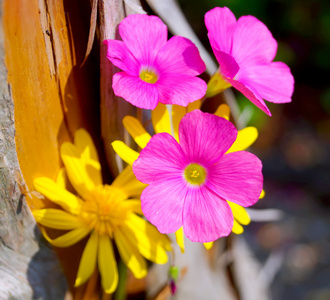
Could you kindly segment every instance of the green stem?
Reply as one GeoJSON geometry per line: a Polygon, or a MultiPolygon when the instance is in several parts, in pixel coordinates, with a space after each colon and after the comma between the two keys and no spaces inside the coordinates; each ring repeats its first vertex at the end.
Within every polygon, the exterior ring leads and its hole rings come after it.
{"type": "Polygon", "coordinates": [[[124,264],[122,260],[120,260],[118,264],[118,268],[119,278],[118,286],[115,295],[114,300],[125,300],[126,298],[126,288],[127,272],[127,268],[125,264],[124,264]]]}

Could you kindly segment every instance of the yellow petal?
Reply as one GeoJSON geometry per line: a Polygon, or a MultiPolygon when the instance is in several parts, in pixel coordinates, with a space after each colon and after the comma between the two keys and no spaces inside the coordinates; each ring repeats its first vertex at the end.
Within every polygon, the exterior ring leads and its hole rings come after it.
{"type": "Polygon", "coordinates": [[[228,88],[231,87],[231,84],[225,80],[223,76],[217,71],[211,78],[209,81],[207,85],[206,98],[210,98],[214,96],[228,88]]]}
{"type": "Polygon", "coordinates": [[[139,153],[136,151],[127,146],[124,142],[117,140],[116,140],[111,143],[111,144],[114,150],[119,156],[121,159],[130,165],[132,165],[137,158],[139,157],[139,153]]]}
{"type": "Polygon", "coordinates": [[[232,232],[236,234],[242,234],[244,231],[243,225],[242,227],[234,218],[234,223],[233,225],[232,232]]]}
{"type": "Polygon", "coordinates": [[[245,208],[235,203],[228,201],[227,201],[230,206],[233,213],[234,219],[236,219],[240,224],[244,225],[248,225],[251,221],[249,216],[245,208]]]}
{"type": "Polygon", "coordinates": [[[42,224],[42,225],[47,227],[52,228],[63,230],[70,230],[81,226],[82,224],[80,220],[77,217],[70,214],[64,211],[58,209],[54,209],[50,208],[51,209],[47,209],[33,210],[32,213],[38,223],[42,224]]]}
{"type": "Polygon", "coordinates": [[[181,120],[185,115],[187,112],[187,108],[182,106],[176,105],[172,105],[172,118],[173,122],[174,136],[177,141],[179,141],[179,137],[178,133],[179,129],[179,125],[181,121],[181,120]]]}
{"type": "Polygon", "coordinates": [[[259,198],[260,199],[264,198],[265,194],[265,192],[263,189],[262,191],[259,198]]]}
{"type": "Polygon", "coordinates": [[[43,195],[53,202],[59,205],[69,212],[73,214],[78,214],[80,211],[81,203],[78,197],[77,197],[57,184],[52,180],[46,177],[42,177],[34,180],[34,185],[36,190],[43,195]]]}
{"type": "Polygon", "coordinates": [[[119,230],[115,230],[114,235],[115,241],[118,248],[118,250],[123,261],[132,272],[136,278],[142,278],[146,276],[147,272],[147,265],[145,260],[140,254],[137,250],[137,248],[130,243],[124,236],[120,230],[118,229],[119,230]]]}
{"type": "Polygon", "coordinates": [[[190,112],[196,109],[200,109],[201,105],[201,100],[196,100],[198,101],[195,101],[191,103],[188,104],[187,108],[187,112],[190,112]]]}
{"type": "Polygon", "coordinates": [[[102,183],[101,167],[96,149],[92,139],[88,132],[84,129],[80,129],[75,132],[74,141],[74,145],[70,144],[76,149],[77,156],[81,159],[82,164],[87,176],[93,181],[95,186],[101,185],[102,183]]]}
{"type": "MultiPolygon", "coordinates": [[[[170,115],[166,107],[166,105],[161,104],[157,104],[159,105],[153,110],[151,115],[152,117],[152,121],[154,129],[156,133],[165,132],[166,132],[172,135],[170,119],[170,115]]],[[[178,141],[178,132],[179,124],[184,115],[187,113],[187,108],[182,106],[176,105],[172,105],[172,110],[171,108],[172,113],[171,115],[173,124],[174,136],[178,141]]],[[[194,105],[198,107],[198,102],[194,105]]],[[[191,106],[191,110],[194,107],[194,106],[191,106]]]]}
{"type": "Polygon", "coordinates": [[[122,201],[122,205],[126,207],[132,211],[132,212],[140,215],[144,215],[143,214],[141,207],[141,200],[139,199],[129,199],[123,202],[122,201]]]}
{"type": "Polygon", "coordinates": [[[227,152],[228,153],[237,151],[241,151],[246,149],[252,145],[254,143],[258,136],[258,132],[256,128],[254,127],[247,127],[243,129],[238,131],[237,139],[236,140],[231,147],[227,152]]]}
{"type": "Polygon", "coordinates": [[[101,167],[95,146],[94,145],[92,138],[89,134],[85,129],[80,129],[75,132],[74,139],[75,146],[80,154],[81,159],[82,161],[88,177],[93,181],[96,186],[103,184],[102,180],[101,167]]]}
{"type": "Polygon", "coordinates": [[[104,289],[105,293],[113,293],[118,285],[118,274],[117,265],[114,257],[113,248],[110,241],[109,237],[105,235],[99,236],[98,255],[98,265],[101,276],[101,280],[103,289],[104,289]]]}
{"type": "Polygon", "coordinates": [[[96,262],[98,246],[98,234],[94,231],[89,238],[82,255],[80,262],[75,284],[74,286],[76,287],[82,284],[88,280],[90,278],[94,271],[96,266],[96,262]]]}
{"type": "Polygon", "coordinates": [[[95,183],[99,180],[95,177],[91,178],[91,176],[95,175],[95,172],[91,171],[93,169],[86,166],[81,158],[80,154],[77,148],[72,144],[67,142],[62,144],[61,149],[61,156],[63,161],[66,168],[67,174],[69,178],[71,183],[78,193],[84,198],[93,190],[95,189],[95,183]]]}
{"type": "Polygon", "coordinates": [[[136,228],[145,233],[155,242],[160,244],[164,247],[166,251],[172,251],[171,242],[169,238],[166,234],[161,234],[155,226],[154,226],[144,219],[134,214],[130,214],[128,219],[130,223],[134,225],[135,227],[136,228]]]}
{"type": "Polygon", "coordinates": [[[98,156],[97,151],[93,142],[92,138],[89,134],[85,129],[80,129],[75,132],[74,141],[74,143],[78,150],[84,160],[89,161],[92,165],[100,170],[100,165],[98,156]]]}
{"type": "Polygon", "coordinates": [[[119,188],[122,192],[126,194],[127,198],[137,196],[139,197],[144,189],[147,185],[144,184],[137,180],[132,170],[132,166],[127,166],[116,178],[112,184],[112,186],[119,188]]]}
{"type": "Polygon", "coordinates": [[[166,105],[159,103],[155,109],[151,111],[151,118],[153,126],[155,133],[167,132],[167,133],[171,134],[171,129],[169,117],[169,114],[167,110],[166,105]]]}
{"type": "Polygon", "coordinates": [[[208,243],[203,243],[204,247],[208,250],[212,248],[214,243],[215,242],[206,242],[208,243]]]}
{"type": "Polygon", "coordinates": [[[182,253],[184,253],[185,250],[184,239],[183,227],[182,227],[175,232],[176,240],[176,241],[180,248],[182,253]]]}
{"type": "Polygon", "coordinates": [[[221,104],[217,109],[215,113],[214,114],[220,117],[222,117],[226,119],[227,120],[229,120],[230,116],[230,110],[229,106],[225,104],[221,104]]]}
{"type": "Polygon", "coordinates": [[[138,145],[142,148],[146,146],[149,141],[151,137],[150,135],[144,128],[138,119],[134,117],[130,116],[125,116],[123,119],[123,124],[126,129],[138,145]]]}
{"type": "MultiPolygon", "coordinates": [[[[151,115],[153,127],[154,127],[155,133],[166,132],[172,135],[171,128],[170,120],[170,116],[168,111],[166,105],[159,103],[156,108],[152,111],[151,115]]],[[[172,105],[172,116],[174,136],[178,142],[178,132],[179,124],[181,120],[185,115],[187,113],[200,108],[201,104],[201,100],[198,100],[191,103],[186,107],[181,106],[177,105],[172,105]]]]}
{"type": "Polygon", "coordinates": [[[125,223],[127,225],[122,227],[122,231],[126,239],[128,239],[132,244],[136,246],[139,252],[146,258],[156,263],[163,264],[167,262],[167,254],[164,248],[171,250],[170,242],[167,236],[163,235],[153,226],[143,219],[133,214],[129,214],[131,215],[125,223]]]}
{"type": "Polygon", "coordinates": [[[67,178],[65,168],[61,168],[56,179],[56,184],[62,188],[62,189],[66,189],[66,184],[67,178]]]}
{"type": "Polygon", "coordinates": [[[100,164],[96,165],[93,161],[82,158],[82,161],[84,169],[88,178],[88,179],[92,181],[94,186],[98,186],[103,184],[103,182],[101,172],[101,168],[100,164]]]}
{"type": "Polygon", "coordinates": [[[90,230],[89,228],[83,226],[75,229],[55,239],[51,239],[43,228],[41,228],[41,230],[45,238],[48,242],[54,246],[64,248],[64,247],[68,247],[76,243],[82,239],[87,235],[89,234],[90,230]]]}

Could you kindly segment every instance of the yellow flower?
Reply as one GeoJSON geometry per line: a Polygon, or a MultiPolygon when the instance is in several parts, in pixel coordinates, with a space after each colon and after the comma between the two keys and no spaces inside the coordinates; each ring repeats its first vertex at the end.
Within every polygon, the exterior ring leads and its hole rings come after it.
{"type": "Polygon", "coordinates": [[[126,167],[122,173],[117,177],[111,185],[103,185],[101,173],[101,168],[96,150],[90,135],[85,130],[81,129],[75,133],[74,144],[64,143],[61,147],[61,157],[66,167],[59,174],[56,182],[51,179],[44,177],[35,179],[34,184],[37,191],[62,208],[62,209],[49,208],[33,210],[33,214],[37,222],[43,226],[67,231],[62,235],[52,240],[43,228],[42,231],[46,239],[53,245],[57,247],[69,247],[89,235],[88,240],[82,255],[76,279],[75,286],[79,286],[88,280],[98,265],[102,280],[102,286],[106,293],[111,293],[116,289],[118,282],[118,273],[111,239],[114,239],[122,260],[137,278],[143,278],[147,273],[147,265],[144,257],[156,263],[163,264],[167,262],[167,251],[171,250],[170,242],[167,236],[160,234],[156,228],[138,215],[142,215],[139,197],[145,185],[135,179],[131,166],[126,167]],[[78,195],[71,193],[65,186],[65,178],[66,174],[78,195]]]}
{"type": "MultiPolygon", "coordinates": [[[[187,107],[172,105],[172,112],[171,110],[173,128],[171,127],[170,116],[168,111],[165,105],[160,104],[151,112],[151,118],[155,133],[166,132],[173,135],[178,142],[179,123],[186,113],[193,111],[195,109],[199,109],[201,105],[201,101],[199,100],[189,104],[187,107]]],[[[140,122],[135,118],[131,116],[126,116],[123,120],[124,126],[129,133],[140,147],[144,148],[151,138],[150,134],[145,130],[140,122]]],[[[236,140],[227,153],[245,150],[254,143],[258,136],[258,130],[254,127],[247,127],[238,131],[238,135],[236,140]]],[[[235,234],[240,234],[244,232],[244,229],[242,225],[248,225],[251,221],[249,216],[244,207],[228,201],[233,213],[234,219],[234,224],[232,230],[235,234]]],[[[139,153],[133,150],[121,141],[114,141],[112,145],[116,153],[131,166],[138,157],[139,153]]],[[[230,110],[228,106],[224,104],[219,106],[214,114],[229,120],[230,110]]],[[[182,252],[184,252],[184,246],[183,231],[181,227],[175,234],[177,242],[180,247],[182,252]]],[[[212,248],[213,242],[203,244],[208,249],[212,248]]],[[[260,197],[261,199],[263,196],[263,192],[260,197]]]]}

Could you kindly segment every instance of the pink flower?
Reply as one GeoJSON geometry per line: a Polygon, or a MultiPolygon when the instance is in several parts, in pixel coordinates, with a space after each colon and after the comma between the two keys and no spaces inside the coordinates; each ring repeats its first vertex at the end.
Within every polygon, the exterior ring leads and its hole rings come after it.
{"type": "Polygon", "coordinates": [[[201,59],[197,48],[192,42],[185,38],[176,36],[167,41],[167,28],[158,17],[137,14],[126,17],[119,25],[119,32],[123,41],[113,40],[105,40],[104,43],[108,45],[107,57],[112,63],[123,71],[115,74],[113,77],[113,87],[114,93],[134,105],[141,108],[148,109],[154,109],[159,102],[166,104],[174,104],[185,106],[194,101],[203,97],[207,88],[206,84],[202,79],[195,77],[205,71],[205,64],[201,59]]]}
{"type": "Polygon", "coordinates": [[[236,20],[235,15],[226,7],[222,8],[216,7],[205,14],[205,23],[208,30],[209,39],[214,53],[220,65],[219,72],[227,82],[242,93],[253,103],[270,116],[271,114],[264,101],[265,100],[276,103],[282,103],[291,102],[291,98],[293,91],[294,79],[288,66],[281,62],[272,62],[276,54],[277,48],[277,43],[268,29],[261,21],[252,16],[243,16],[236,20]]]}
{"type": "Polygon", "coordinates": [[[184,233],[191,240],[197,242],[210,242],[229,234],[233,226],[233,214],[226,200],[233,202],[245,207],[256,203],[261,193],[263,184],[262,165],[259,159],[251,153],[242,151],[225,154],[237,137],[237,131],[233,124],[226,120],[212,114],[204,113],[199,110],[195,110],[185,115],[181,121],[179,128],[179,137],[180,145],[169,133],[160,133],[153,136],[147,145],[141,152],[139,158],[133,163],[133,171],[138,180],[148,184],[141,196],[142,211],[148,220],[157,227],[161,233],[173,233],[183,226],[184,233]]]}

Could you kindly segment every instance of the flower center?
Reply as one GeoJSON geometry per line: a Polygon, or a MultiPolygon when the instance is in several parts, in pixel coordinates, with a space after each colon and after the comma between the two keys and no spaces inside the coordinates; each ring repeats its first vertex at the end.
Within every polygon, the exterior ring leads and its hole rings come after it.
{"type": "Polygon", "coordinates": [[[139,76],[141,80],[145,81],[145,82],[153,84],[153,83],[157,82],[158,78],[158,77],[155,72],[148,70],[143,70],[141,71],[139,76]]]}
{"type": "Polygon", "coordinates": [[[184,174],[185,179],[191,184],[196,185],[201,185],[205,182],[206,178],[206,171],[204,167],[198,164],[192,163],[193,164],[189,164],[185,169],[184,174]]]}
{"type": "Polygon", "coordinates": [[[93,229],[97,231],[100,236],[105,234],[111,237],[113,236],[113,232],[118,226],[122,225],[125,220],[127,216],[128,209],[123,203],[127,197],[118,189],[110,186],[105,185],[99,187],[94,190],[89,198],[85,200],[82,206],[81,212],[80,216],[82,220],[91,230],[93,229]]]}

